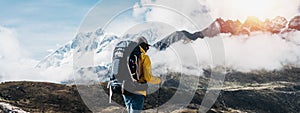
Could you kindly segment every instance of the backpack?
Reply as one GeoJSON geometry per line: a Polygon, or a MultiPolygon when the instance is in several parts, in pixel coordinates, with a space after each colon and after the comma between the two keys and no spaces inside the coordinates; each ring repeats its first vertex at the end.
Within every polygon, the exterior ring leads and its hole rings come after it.
{"type": "Polygon", "coordinates": [[[141,54],[140,49],[137,43],[132,41],[122,41],[118,43],[114,49],[113,54],[112,68],[112,72],[110,76],[110,80],[107,87],[109,88],[109,103],[111,103],[111,99],[113,94],[130,94],[135,92],[136,91],[142,91],[147,90],[148,86],[147,83],[140,83],[138,82],[141,76],[139,72],[139,62],[140,56],[141,54]]]}

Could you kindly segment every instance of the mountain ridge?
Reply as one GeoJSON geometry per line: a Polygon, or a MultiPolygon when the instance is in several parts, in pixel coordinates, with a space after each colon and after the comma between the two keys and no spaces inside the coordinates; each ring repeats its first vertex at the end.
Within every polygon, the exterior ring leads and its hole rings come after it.
{"type": "MultiPolygon", "coordinates": [[[[289,22],[283,17],[278,16],[271,20],[267,19],[263,22],[255,17],[250,17],[243,23],[238,20],[235,21],[231,20],[224,20],[220,18],[217,19],[206,28],[202,30],[197,32],[191,33],[185,30],[179,31],[175,31],[167,35],[163,38],[159,40],[160,36],[157,29],[151,29],[147,30],[134,34],[127,34],[123,36],[119,37],[115,35],[106,33],[100,28],[94,31],[95,32],[81,33],[77,34],[76,37],[65,45],[61,47],[41,61],[35,67],[43,69],[54,68],[58,68],[63,67],[67,65],[72,67],[73,57],[74,52],[94,52],[95,59],[94,60],[97,65],[91,68],[85,69],[81,69],[78,71],[86,70],[97,74],[100,79],[104,79],[102,75],[105,73],[109,74],[111,57],[109,57],[114,44],[121,40],[132,40],[139,36],[144,36],[150,38],[149,42],[155,42],[152,47],[156,48],[158,51],[162,51],[166,50],[169,46],[180,41],[183,41],[183,43],[190,43],[199,39],[209,38],[213,38],[221,34],[230,34],[230,36],[241,35],[246,37],[252,34],[252,32],[260,32],[277,34],[281,34],[289,32],[299,31],[300,24],[298,21],[300,20],[300,16],[296,16],[289,21],[289,22]],[[77,47],[82,46],[84,47],[77,47]],[[98,73],[101,72],[101,74],[98,73]]],[[[74,78],[72,72],[70,72],[69,78],[74,78]]],[[[64,80],[62,81],[67,83],[71,80],[64,80]]],[[[284,35],[280,38],[284,39],[284,35]]]]}
{"type": "MultiPolygon", "coordinates": [[[[171,44],[180,40],[187,40],[185,39],[195,40],[199,38],[201,39],[205,37],[213,37],[221,33],[229,33],[232,35],[241,35],[243,34],[250,35],[251,32],[258,32],[256,31],[275,33],[275,34],[296,31],[300,31],[300,16],[295,16],[289,21],[283,17],[278,16],[271,20],[267,18],[264,22],[255,17],[248,17],[244,23],[242,23],[238,20],[235,21],[231,20],[223,20],[222,18],[218,18],[211,24],[206,28],[201,31],[195,32],[196,33],[191,33],[185,30],[179,31],[175,31],[162,39],[153,44],[154,47],[160,50],[164,50],[171,44]]],[[[38,63],[36,67],[41,68],[43,63],[44,63],[49,59],[54,58],[59,59],[63,57],[65,53],[77,47],[78,43],[83,43],[79,41],[82,41],[92,39],[98,39],[98,41],[96,40],[86,44],[86,46],[91,46],[86,48],[92,50],[97,49],[98,46],[106,47],[112,40],[119,39],[127,39],[134,40],[132,39],[138,35],[143,36],[143,33],[147,33],[149,32],[144,32],[131,35],[127,34],[119,38],[115,35],[111,35],[105,34],[101,27],[94,32],[83,33],[79,33],[74,39],[47,56],[42,60],[38,63]],[[100,40],[101,37],[103,37],[103,40],[100,40]]],[[[49,65],[59,66],[60,62],[49,62],[48,61],[49,65]]],[[[97,54],[101,52],[103,48],[100,47],[97,51],[97,54]]],[[[158,38],[157,36],[151,37],[152,41],[158,38]]],[[[150,34],[155,35],[155,32],[150,32],[150,34]]],[[[49,67],[46,63],[45,66],[46,68],[49,67]]]]}

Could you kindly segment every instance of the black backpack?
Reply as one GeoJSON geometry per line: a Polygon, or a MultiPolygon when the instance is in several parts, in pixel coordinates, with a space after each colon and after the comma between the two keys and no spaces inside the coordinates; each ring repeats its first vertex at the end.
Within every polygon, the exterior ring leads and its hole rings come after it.
{"type": "Polygon", "coordinates": [[[110,76],[110,81],[108,84],[110,98],[109,102],[111,102],[111,98],[113,94],[131,94],[135,92],[136,91],[143,91],[147,90],[148,86],[147,83],[142,83],[138,82],[141,76],[139,72],[139,59],[141,54],[140,49],[137,43],[133,41],[122,41],[118,43],[117,44],[113,52],[112,72],[110,76]]]}

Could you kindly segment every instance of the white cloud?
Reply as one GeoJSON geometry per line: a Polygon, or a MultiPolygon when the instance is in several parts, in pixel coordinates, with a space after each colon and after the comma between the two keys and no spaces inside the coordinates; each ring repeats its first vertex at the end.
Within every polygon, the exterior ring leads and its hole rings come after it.
{"type": "MultiPolygon", "coordinates": [[[[286,66],[300,66],[300,47],[299,43],[300,31],[288,33],[286,38],[291,40],[282,39],[282,35],[275,35],[264,33],[254,33],[253,36],[229,36],[226,34],[224,34],[217,36],[222,38],[224,43],[226,68],[230,69],[234,69],[239,71],[246,72],[263,69],[271,71],[272,70],[279,70],[286,66]]],[[[206,68],[210,66],[217,66],[212,64],[211,52],[206,42],[206,39],[198,39],[190,44],[192,47],[193,45],[195,53],[198,58],[198,65],[195,60],[183,60],[186,59],[193,59],[194,57],[191,53],[187,54],[182,54],[178,55],[177,53],[181,51],[182,52],[179,48],[185,48],[190,45],[183,42],[185,41],[178,42],[174,44],[169,48],[164,51],[157,51],[152,48],[148,53],[150,56],[153,63],[152,64],[154,69],[153,72],[158,74],[165,73],[169,71],[182,72],[189,75],[199,73],[199,69],[206,68]],[[185,67],[181,64],[186,64],[191,67],[185,67]],[[181,59],[177,56],[183,56],[181,59]]],[[[183,52],[192,51],[194,51],[190,49],[186,49],[183,52]]]]}
{"type": "MultiPolygon", "coordinates": [[[[269,18],[273,18],[276,16],[283,16],[289,19],[298,13],[298,9],[300,2],[300,0],[293,0],[289,1],[283,0],[279,0],[275,2],[272,0],[249,0],[245,1],[233,0],[226,0],[222,1],[218,0],[191,0],[187,1],[177,0],[141,0],[139,4],[137,3],[136,13],[139,14],[147,8],[151,10],[146,11],[146,21],[156,21],[168,24],[179,30],[184,29],[193,32],[196,30],[193,23],[190,23],[189,19],[202,29],[211,23],[215,18],[236,19],[244,20],[248,16],[257,16],[262,19],[269,18]]],[[[275,35],[259,33],[249,37],[245,36],[235,36],[231,37],[224,35],[224,40],[226,52],[226,61],[228,66],[240,70],[248,71],[250,70],[261,69],[263,68],[269,70],[282,68],[283,65],[299,65],[299,58],[300,56],[298,51],[300,48],[294,43],[300,43],[297,37],[299,32],[295,32],[286,34],[290,41],[283,40],[281,35],[275,35]]],[[[210,56],[208,52],[204,52],[207,48],[200,46],[202,41],[195,41],[197,48],[201,48],[200,61],[201,63],[209,65],[210,56]]],[[[171,67],[175,65],[171,58],[170,60],[163,60],[169,63],[171,67]]],[[[169,49],[164,54],[173,54],[169,49]]],[[[176,44],[174,45],[180,46],[180,44],[176,44]]],[[[172,68],[176,70],[176,67],[172,68]]]]}
{"type": "Polygon", "coordinates": [[[221,0],[223,1],[217,0],[206,0],[208,6],[212,12],[211,15],[215,18],[221,17],[227,19],[239,19],[243,21],[249,16],[256,16],[263,20],[266,18],[273,18],[277,16],[283,16],[287,18],[288,19],[292,18],[294,15],[298,14],[298,9],[300,2],[300,0],[288,0],[290,1],[282,0],[275,0],[277,1],[271,0],[221,0]]]}
{"type": "Polygon", "coordinates": [[[208,13],[207,7],[196,0],[183,1],[179,0],[154,0],[156,1],[150,0],[141,0],[140,5],[140,10],[136,9],[135,11],[141,12],[145,10],[146,7],[148,9],[146,13],[146,21],[156,21],[165,23],[171,25],[180,30],[187,30],[191,32],[199,31],[201,29],[208,26],[213,20],[208,13]]]}
{"type": "MultiPolygon", "coordinates": [[[[260,33],[254,35],[249,37],[241,36],[236,36],[223,38],[225,46],[226,54],[226,62],[229,67],[233,67],[234,69],[238,69],[246,71],[252,70],[267,69],[265,70],[281,69],[285,65],[295,65],[300,66],[299,58],[300,56],[300,46],[292,42],[285,40],[279,35],[275,35],[260,33]]],[[[288,38],[295,38],[294,36],[288,38]]]]}
{"type": "Polygon", "coordinates": [[[263,20],[266,18],[273,18],[277,16],[283,16],[289,19],[298,14],[299,14],[298,10],[299,8],[300,0],[292,0],[288,1],[284,0],[278,0],[275,2],[272,0],[219,0],[190,0],[186,1],[178,0],[142,0],[134,5],[136,7],[133,12],[134,16],[146,16],[146,21],[157,21],[166,23],[174,26],[180,29],[184,29],[193,32],[196,30],[195,25],[201,29],[208,26],[211,22],[220,17],[227,19],[239,19],[243,21],[249,16],[256,16],[263,20]],[[189,18],[194,23],[190,23],[189,18]]]}
{"type": "Polygon", "coordinates": [[[22,57],[22,55],[25,55],[26,53],[19,45],[19,43],[16,37],[15,32],[15,31],[5,28],[0,26],[0,35],[1,39],[0,46],[0,55],[4,57],[6,57],[6,59],[14,59],[22,57]]]}
{"type": "Polygon", "coordinates": [[[68,67],[53,69],[45,70],[36,69],[35,66],[38,62],[38,61],[33,59],[28,56],[29,52],[24,49],[24,48],[20,46],[18,39],[16,38],[17,34],[14,30],[8,29],[0,26],[0,35],[1,39],[0,44],[0,57],[1,55],[0,62],[0,82],[3,81],[18,81],[22,80],[37,81],[42,81],[59,82],[68,78],[72,73],[72,68],[68,68],[68,67]]]}
{"type": "Polygon", "coordinates": [[[152,63],[153,68],[153,72],[155,75],[168,73],[169,72],[181,72],[188,75],[200,75],[202,71],[202,69],[212,64],[212,61],[210,53],[208,46],[207,48],[206,40],[204,40],[200,39],[190,43],[186,43],[185,41],[180,41],[173,44],[168,48],[164,51],[158,51],[154,48],[151,48],[148,54],[150,56],[152,63]]]}
{"type": "Polygon", "coordinates": [[[27,59],[27,53],[21,46],[20,48],[19,42],[16,37],[16,32],[12,30],[2,27],[0,27],[0,35],[1,39],[0,46],[0,54],[2,57],[0,60],[0,66],[1,78],[2,80],[11,79],[15,79],[21,77],[26,78],[25,76],[33,74],[34,73],[29,74],[28,71],[29,67],[31,67],[36,61],[31,60],[27,59]]]}

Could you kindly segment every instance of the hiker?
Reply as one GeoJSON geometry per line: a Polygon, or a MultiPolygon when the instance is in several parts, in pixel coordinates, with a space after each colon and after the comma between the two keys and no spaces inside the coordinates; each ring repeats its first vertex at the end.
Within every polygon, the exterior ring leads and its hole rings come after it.
{"type": "MultiPolygon", "coordinates": [[[[145,53],[148,51],[150,44],[149,46],[148,42],[145,37],[138,37],[136,41],[138,44],[141,52],[139,65],[140,79],[138,82],[143,83],[160,84],[161,80],[159,78],[155,77],[152,75],[151,62],[149,56],[145,53]]],[[[124,101],[128,111],[128,113],[138,113],[142,111],[144,103],[144,100],[146,95],[146,91],[145,90],[143,91],[138,91],[128,94],[123,94],[124,101]]]]}
{"type": "Polygon", "coordinates": [[[146,94],[146,91],[148,87],[147,83],[156,84],[161,84],[161,79],[152,75],[151,66],[151,62],[149,56],[145,54],[148,50],[150,45],[149,46],[148,42],[145,37],[139,37],[134,41],[122,41],[117,44],[114,50],[113,57],[112,73],[110,77],[110,81],[108,84],[109,92],[109,97],[110,97],[109,101],[111,104],[111,99],[113,94],[122,94],[128,113],[139,113],[142,111],[146,94]]]}

